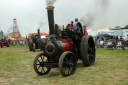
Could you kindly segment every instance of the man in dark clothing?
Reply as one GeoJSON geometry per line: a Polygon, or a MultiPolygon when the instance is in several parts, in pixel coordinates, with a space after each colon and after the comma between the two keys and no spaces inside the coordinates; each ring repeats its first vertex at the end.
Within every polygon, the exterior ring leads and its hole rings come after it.
{"type": "Polygon", "coordinates": [[[104,40],[103,35],[102,37],[101,35],[101,40],[105,41],[104,40]]]}
{"type": "Polygon", "coordinates": [[[117,34],[116,39],[116,45],[119,39],[117,34]]]}
{"type": "Polygon", "coordinates": [[[128,42],[127,42],[123,40],[122,43],[122,49],[124,52],[125,48],[123,48],[128,46],[128,42]]]}

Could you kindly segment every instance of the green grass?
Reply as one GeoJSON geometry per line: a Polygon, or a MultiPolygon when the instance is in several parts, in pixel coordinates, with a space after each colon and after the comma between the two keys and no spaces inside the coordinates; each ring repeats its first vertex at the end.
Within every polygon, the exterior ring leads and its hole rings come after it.
{"type": "Polygon", "coordinates": [[[42,51],[34,52],[30,52],[26,46],[22,47],[18,46],[10,46],[12,47],[8,47],[0,48],[0,85],[128,85],[128,50],[124,51],[124,52],[121,50],[115,50],[97,49],[96,52],[96,60],[94,65],[89,67],[84,67],[82,63],[83,62],[79,60],[77,63],[77,68],[75,74],[71,76],[67,77],[63,77],[59,71],[59,70],[60,69],[56,68],[51,69],[50,73],[44,76],[38,76],[34,71],[33,66],[33,62],[36,55],[42,51]]]}

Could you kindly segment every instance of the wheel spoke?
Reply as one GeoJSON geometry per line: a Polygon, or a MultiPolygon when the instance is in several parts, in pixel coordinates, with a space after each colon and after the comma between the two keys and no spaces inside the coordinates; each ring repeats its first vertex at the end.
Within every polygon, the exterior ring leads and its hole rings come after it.
{"type": "Polygon", "coordinates": [[[70,62],[72,61],[72,57],[71,55],[70,62]]]}
{"type": "Polygon", "coordinates": [[[42,61],[43,61],[44,57],[42,58],[41,54],[40,56],[42,61]]]}
{"type": "Polygon", "coordinates": [[[40,63],[40,61],[38,59],[37,61],[40,63]]]}
{"type": "Polygon", "coordinates": [[[89,58],[90,63],[91,63],[93,59],[93,55],[91,54],[90,53],[89,58]]]}
{"type": "Polygon", "coordinates": [[[69,71],[71,72],[72,71],[69,66],[69,71]]]}
{"type": "Polygon", "coordinates": [[[67,62],[68,61],[66,57],[64,58],[67,62]]]}
{"type": "Polygon", "coordinates": [[[35,65],[39,65],[41,64],[37,64],[35,65]]]}
{"type": "Polygon", "coordinates": [[[68,67],[68,74],[70,73],[69,70],[70,71],[68,67]]]}
{"type": "Polygon", "coordinates": [[[47,60],[44,62],[48,62],[48,58],[47,60]]]}
{"type": "Polygon", "coordinates": [[[40,66],[39,66],[37,70],[39,70],[40,66]]]}
{"type": "Polygon", "coordinates": [[[41,72],[43,73],[42,70],[43,72],[43,68],[42,66],[41,72]]]}
{"type": "Polygon", "coordinates": [[[66,66],[64,69],[64,73],[67,73],[65,72],[66,70],[66,66]]]}
{"type": "Polygon", "coordinates": [[[44,72],[45,74],[45,71],[43,67],[42,68],[42,69],[44,72]]]}

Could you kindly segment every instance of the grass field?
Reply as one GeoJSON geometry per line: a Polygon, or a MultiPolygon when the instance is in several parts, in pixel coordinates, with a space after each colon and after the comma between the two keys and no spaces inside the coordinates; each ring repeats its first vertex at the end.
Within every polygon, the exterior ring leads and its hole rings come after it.
{"type": "Polygon", "coordinates": [[[67,77],[63,77],[59,71],[59,69],[57,68],[51,69],[50,73],[48,75],[42,76],[38,76],[34,71],[33,66],[33,62],[36,55],[42,51],[37,50],[39,51],[37,52],[30,52],[26,46],[22,47],[18,46],[10,46],[12,47],[8,47],[0,48],[0,85],[128,85],[128,50],[124,51],[124,52],[121,50],[115,50],[97,49],[96,52],[96,60],[94,65],[89,67],[84,67],[82,63],[82,61],[78,61],[77,64],[77,68],[75,74],[71,76],[67,77]]]}

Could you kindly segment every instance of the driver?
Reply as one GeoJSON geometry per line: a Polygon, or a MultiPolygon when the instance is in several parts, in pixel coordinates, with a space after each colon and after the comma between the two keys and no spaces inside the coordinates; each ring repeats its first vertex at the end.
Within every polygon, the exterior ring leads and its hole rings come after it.
{"type": "Polygon", "coordinates": [[[72,30],[73,28],[73,23],[75,22],[71,21],[71,23],[66,26],[66,29],[68,29],[72,30]]]}
{"type": "MultiPolygon", "coordinates": [[[[79,24],[76,24],[76,30],[79,32],[81,32],[81,28],[79,24]]],[[[79,22],[81,25],[82,27],[82,25],[78,20],[78,18],[75,18],[75,22],[79,22]]]]}

